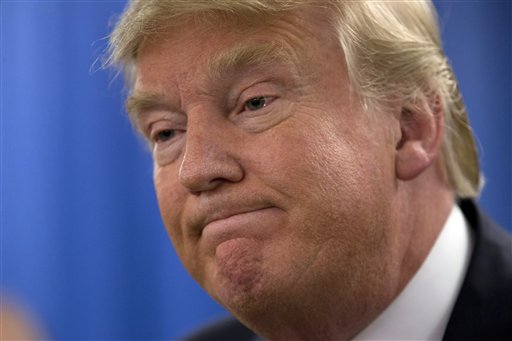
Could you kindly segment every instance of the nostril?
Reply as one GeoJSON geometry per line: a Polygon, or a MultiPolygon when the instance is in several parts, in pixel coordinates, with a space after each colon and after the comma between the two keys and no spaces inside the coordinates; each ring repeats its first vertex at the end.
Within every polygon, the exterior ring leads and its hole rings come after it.
{"type": "Polygon", "coordinates": [[[223,159],[211,158],[207,160],[203,160],[198,163],[192,163],[187,160],[183,160],[179,173],[179,177],[181,184],[191,192],[200,192],[213,190],[224,183],[233,183],[241,181],[244,176],[244,172],[242,166],[233,158],[224,157],[223,159]]]}

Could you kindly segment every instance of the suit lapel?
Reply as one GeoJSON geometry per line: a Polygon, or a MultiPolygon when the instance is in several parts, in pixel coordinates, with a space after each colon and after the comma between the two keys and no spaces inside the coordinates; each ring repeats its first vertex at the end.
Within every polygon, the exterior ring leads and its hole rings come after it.
{"type": "Polygon", "coordinates": [[[475,236],[475,245],[465,279],[448,323],[443,339],[448,340],[501,340],[505,338],[512,339],[512,237],[482,214],[471,200],[461,200],[459,204],[475,236]]]}

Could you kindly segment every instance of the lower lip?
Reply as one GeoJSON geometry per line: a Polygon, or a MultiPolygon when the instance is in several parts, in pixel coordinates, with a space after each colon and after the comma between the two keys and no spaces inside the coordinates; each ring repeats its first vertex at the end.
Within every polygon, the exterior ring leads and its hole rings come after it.
{"type": "Polygon", "coordinates": [[[264,239],[271,231],[275,225],[279,214],[279,209],[272,207],[257,210],[234,215],[224,219],[215,220],[206,225],[202,232],[202,236],[201,238],[214,245],[217,245],[227,240],[239,238],[264,239]]]}

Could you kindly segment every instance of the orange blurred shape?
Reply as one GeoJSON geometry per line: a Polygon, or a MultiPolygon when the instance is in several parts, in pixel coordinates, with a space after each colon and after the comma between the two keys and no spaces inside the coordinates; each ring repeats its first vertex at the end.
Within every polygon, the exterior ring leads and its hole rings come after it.
{"type": "Polygon", "coordinates": [[[18,306],[11,303],[2,302],[0,312],[0,340],[41,340],[43,339],[40,327],[38,326],[33,318],[18,306]]]}

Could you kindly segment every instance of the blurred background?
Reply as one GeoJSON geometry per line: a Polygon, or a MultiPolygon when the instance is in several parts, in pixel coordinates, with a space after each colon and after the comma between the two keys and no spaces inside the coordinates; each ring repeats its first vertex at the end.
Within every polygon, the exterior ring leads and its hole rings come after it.
{"type": "MultiPolygon", "coordinates": [[[[152,184],[152,163],[143,143],[134,135],[123,109],[123,86],[111,71],[100,70],[98,62],[113,24],[125,5],[125,1],[4,1],[0,1],[1,29],[1,113],[1,198],[0,265],[3,306],[7,300],[12,302],[30,318],[40,324],[44,338],[58,340],[93,340],[106,339],[174,340],[193,328],[227,313],[206,296],[188,276],[177,259],[160,219],[152,184]]],[[[479,144],[482,166],[488,182],[479,201],[489,215],[510,231],[511,225],[511,144],[511,56],[512,10],[510,1],[437,1],[445,47],[459,80],[479,144]]]]}

